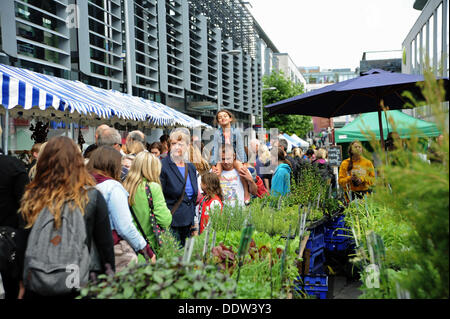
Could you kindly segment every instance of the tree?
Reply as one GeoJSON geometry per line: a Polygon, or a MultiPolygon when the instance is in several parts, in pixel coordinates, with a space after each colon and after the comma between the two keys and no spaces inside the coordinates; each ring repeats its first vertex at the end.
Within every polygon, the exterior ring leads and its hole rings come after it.
{"type": "MultiPolygon", "coordinates": [[[[263,82],[264,88],[275,87],[275,90],[263,90],[262,97],[263,105],[267,105],[295,96],[304,93],[304,89],[303,84],[299,83],[299,84],[293,82],[285,77],[284,73],[281,71],[274,71],[268,76],[263,76],[263,82]]],[[[295,133],[298,137],[305,137],[307,133],[313,129],[310,116],[294,115],[283,114],[277,115],[269,115],[267,110],[263,107],[264,127],[268,130],[271,128],[276,128],[281,132],[291,135],[295,133]]]]}

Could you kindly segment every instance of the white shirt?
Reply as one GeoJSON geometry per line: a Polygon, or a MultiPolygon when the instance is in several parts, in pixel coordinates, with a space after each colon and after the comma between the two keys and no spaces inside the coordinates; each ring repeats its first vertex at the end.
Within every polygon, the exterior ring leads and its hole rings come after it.
{"type": "Polygon", "coordinates": [[[245,206],[244,199],[244,189],[238,173],[236,169],[232,170],[228,171],[223,170],[220,177],[220,182],[224,197],[224,204],[228,204],[234,207],[238,202],[238,205],[245,206]]]}

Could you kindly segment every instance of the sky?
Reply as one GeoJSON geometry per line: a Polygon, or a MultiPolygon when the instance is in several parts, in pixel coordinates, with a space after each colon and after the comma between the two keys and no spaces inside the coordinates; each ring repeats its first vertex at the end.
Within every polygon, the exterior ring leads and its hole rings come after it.
{"type": "Polygon", "coordinates": [[[293,61],[298,66],[318,66],[322,69],[349,68],[353,70],[358,67],[364,51],[401,50],[403,41],[421,13],[422,12],[413,8],[414,0],[245,0],[251,3],[247,7],[261,27],[281,53],[288,53],[293,61]]]}

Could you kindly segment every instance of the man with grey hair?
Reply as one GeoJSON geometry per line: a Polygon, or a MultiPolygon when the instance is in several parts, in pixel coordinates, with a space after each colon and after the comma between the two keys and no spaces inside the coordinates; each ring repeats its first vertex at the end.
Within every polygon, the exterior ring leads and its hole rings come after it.
{"type": "Polygon", "coordinates": [[[145,144],[145,135],[142,131],[136,130],[134,130],[127,135],[126,142],[131,141],[137,141],[142,143],[145,144]]]}
{"type": "Polygon", "coordinates": [[[111,146],[120,152],[122,144],[120,134],[116,129],[109,127],[103,130],[102,130],[98,137],[97,143],[98,147],[103,146],[111,146]]]}
{"type": "MultiPolygon", "coordinates": [[[[97,143],[98,147],[103,146],[110,146],[120,152],[122,156],[123,156],[127,155],[122,151],[122,140],[120,134],[116,129],[110,127],[102,131],[98,138],[98,142],[97,143]]],[[[129,169],[126,167],[122,165],[121,178],[122,182],[125,179],[128,173],[129,169]]]]}
{"type": "Polygon", "coordinates": [[[89,158],[90,153],[95,150],[98,146],[98,138],[101,133],[106,129],[110,127],[109,126],[105,124],[100,124],[102,125],[98,126],[95,132],[95,143],[88,146],[85,151],[83,155],[85,158],[89,158]]]}
{"type": "Polygon", "coordinates": [[[130,153],[132,153],[132,151],[130,150],[134,149],[133,144],[136,143],[141,143],[143,144],[145,150],[146,143],[145,142],[145,135],[142,131],[136,130],[133,131],[128,133],[125,144],[125,152],[129,154],[130,153]]]}

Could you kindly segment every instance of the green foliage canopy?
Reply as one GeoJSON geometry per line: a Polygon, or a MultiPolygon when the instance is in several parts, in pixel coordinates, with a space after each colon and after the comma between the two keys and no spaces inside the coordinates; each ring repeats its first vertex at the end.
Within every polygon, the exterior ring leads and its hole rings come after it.
{"type": "MultiPolygon", "coordinates": [[[[283,71],[274,71],[268,76],[263,76],[264,88],[276,87],[276,90],[263,90],[262,95],[263,105],[268,105],[304,93],[304,89],[303,84],[299,83],[299,84],[293,82],[285,77],[283,71]]],[[[313,129],[310,116],[294,115],[287,115],[283,114],[279,115],[269,115],[267,110],[264,108],[263,112],[264,120],[264,127],[267,129],[276,128],[281,132],[291,135],[295,133],[298,137],[305,137],[308,132],[313,129]]]]}

